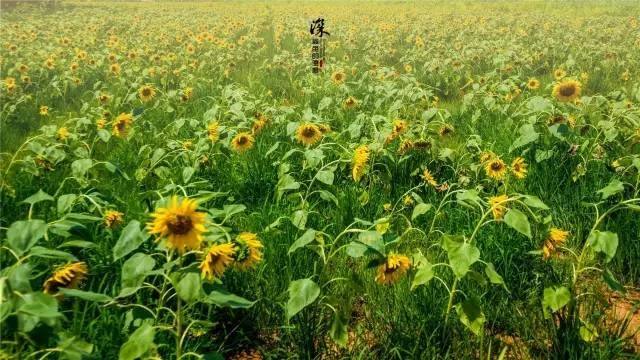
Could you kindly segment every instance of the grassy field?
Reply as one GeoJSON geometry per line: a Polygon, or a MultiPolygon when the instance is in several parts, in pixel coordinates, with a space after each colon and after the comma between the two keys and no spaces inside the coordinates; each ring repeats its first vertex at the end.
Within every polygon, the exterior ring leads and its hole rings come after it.
{"type": "Polygon", "coordinates": [[[640,341],[640,3],[633,1],[524,1],[326,2],[124,3],[64,1],[53,7],[21,4],[1,13],[0,174],[0,359],[638,359],[640,341]],[[310,19],[325,18],[325,67],[313,74],[310,19]]]}

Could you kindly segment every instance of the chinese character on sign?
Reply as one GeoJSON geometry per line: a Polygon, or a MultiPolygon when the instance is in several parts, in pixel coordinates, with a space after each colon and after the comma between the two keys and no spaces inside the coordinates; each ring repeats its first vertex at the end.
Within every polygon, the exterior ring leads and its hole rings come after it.
{"type": "Polygon", "coordinates": [[[319,18],[311,21],[310,27],[309,31],[312,36],[312,59],[313,73],[318,73],[324,66],[324,44],[325,38],[323,38],[323,35],[330,35],[330,33],[324,30],[324,24],[325,20],[323,18],[319,18]]]}

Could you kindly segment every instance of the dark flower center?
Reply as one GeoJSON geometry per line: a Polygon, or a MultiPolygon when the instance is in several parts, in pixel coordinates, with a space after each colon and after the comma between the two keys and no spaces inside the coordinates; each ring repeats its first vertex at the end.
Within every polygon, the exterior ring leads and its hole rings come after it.
{"type": "Polygon", "coordinates": [[[498,162],[493,162],[491,165],[491,169],[494,171],[500,171],[502,169],[502,165],[498,162]]]}
{"type": "Polygon", "coordinates": [[[304,137],[309,138],[310,138],[316,135],[316,130],[312,127],[307,127],[303,129],[302,134],[304,137]]]}
{"type": "Polygon", "coordinates": [[[565,85],[560,88],[560,94],[563,96],[567,97],[571,96],[575,93],[575,89],[574,85],[570,84],[566,85],[565,85]]]}
{"type": "Polygon", "coordinates": [[[188,233],[193,227],[192,221],[191,217],[182,215],[176,215],[174,219],[166,224],[172,234],[182,235],[188,233]]]}

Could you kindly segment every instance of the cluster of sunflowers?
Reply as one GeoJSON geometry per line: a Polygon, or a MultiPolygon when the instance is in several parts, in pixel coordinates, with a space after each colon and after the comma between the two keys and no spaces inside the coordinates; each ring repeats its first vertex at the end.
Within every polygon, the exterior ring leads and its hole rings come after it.
{"type": "MultiPolygon", "coordinates": [[[[453,346],[463,332],[451,330],[453,311],[464,328],[477,335],[496,334],[488,316],[522,334],[532,332],[491,309],[495,298],[516,317],[524,303],[537,329],[574,327],[585,344],[603,341],[582,304],[594,291],[595,272],[615,291],[636,285],[633,237],[640,224],[618,210],[638,210],[640,195],[640,27],[634,6],[600,5],[591,10],[593,16],[574,15],[569,5],[540,2],[492,5],[484,2],[411,4],[397,3],[338,4],[166,3],[102,3],[70,1],[52,13],[37,5],[21,5],[3,14],[0,56],[0,189],[1,233],[0,314],[2,344],[19,357],[53,356],[58,352],[71,360],[87,356],[129,359],[168,356],[181,360],[205,351],[222,352],[234,359],[263,358],[259,346],[273,350],[276,346],[263,340],[265,329],[278,329],[275,337],[288,356],[295,345],[303,358],[356,355],[356,326],[364,339],[385,338],[391,346],[380,351],[367,340],[366,353],[383,359],[398,355],[388,319],[412,318],[442,342],[416,336],[413,357],[419,357],[425,343],[459,358],[479,357],[474,346],[453,346]],[[88,311],[112,312],[123,330],[113,337],[123,343],[91,346],[65,329],[65,314],[96,338],[108,333],[109,319],[86,327],[88,311]],[[312,45],[308,24],[299,21],[320,15],[326,20],[325,67],[318,74],[312,73],[312,45]],[[218,307],[237,309],[260,328],[242,332],[259,337],[235,340],[238,319],[218,307]],[[521,280],[512,273],[523,273],[532,289],[519,289],[507,296],[487,287],[521,280]],[[60,330],[40,343],[32,335],[41,325],[60,330]],[[532,271],[524,271],[505,259],[504,253],[515,256],[532,271]],[[443,303],[442,316],[424,316],[422,304],[433,310],[443,303]],[[99,303],[79,314],[75,300],[99,303]],[[388,310],[379,316],[351,305],[388,310]],[[170,345],[155,332],[168,332],[177,342],[170,345]],[[357,289],[370,304],[343,289],[357,289]],[[325,337],[340,345],[340,351],[326,344],[325,337]],[[594,214],[578,207],[588,202],[594,214]],[[390,297],[401,306],[388,307],[390,297]],[[114,273],[121,279],[110,287],[114,273]]],[[[531,339],[547,357],[567,357],[550,351],[548,340],[531,339]]],[[[396,323],[397,332],[414,331],[396,323]]]]}

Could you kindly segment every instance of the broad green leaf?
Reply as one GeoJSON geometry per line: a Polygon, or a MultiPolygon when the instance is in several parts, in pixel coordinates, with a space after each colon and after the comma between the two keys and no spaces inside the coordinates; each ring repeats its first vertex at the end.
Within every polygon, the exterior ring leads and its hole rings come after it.
{"type": "Polygon", "coordinates": [[[64,194],[66,195],[62,195],[58,198],[57,205],[57,211],[59,215],[61,215],[65,213],[68,209],[70,209],[73,204],[73,202],[77,199],[77,195],[73,194],[64,194]]]}
{"type": "Polygon", "coordinates": [[[384,246],[384,242],[381,234],[376,231],[363,231],[358,236],[358,241],[366,246],[371,249],[379,253],[384,255],[385,251],[384,246]]]}
{"type": "Polygon", "coordinates": [[[503,285],[506,290],[506,286],[503,279],[501,275],[497,273],[493,264],[491,263],[487,263],[485,267],[485,273],[487,277],[492,284],[499,284],[503,285]]]}
{"type": "Polygon", "coordinates": [[[241,308],[248,308],[252,306],[255,302],[250,301],[242,297],[220,290],[214,290],[202,300],[207,303],[213,304],[220,307],[241,308]]]}
{"type": "Polygon", "coordinates": [[[128,259],[122,266],[122,288],[133,287],[137,287],[141,286],[146,276],[152,272],[156,263],[152,256],[141,253],[136,253],[128,259]]]}
{"type": "Polygon", "coordinates": [[[199,299],[202,295],[202,287],[201,278],[200,274],[193,272],[189,272],[184,275],[175,286],[176,291],[179,297],[186,302],[191,303],[199,299]]]}
{"type": "Polygon", "coordinates": [[[303,209],[295,211],[292,215],[291,220],[292,224],[298,228],[298,229],[303,230],[305,229],[307,220],[308,213],[304,210],[301,210],[303,209]]]}
{"type": "Polygon", "coordinates": [[[326,170],[322,170],[317,173],[316,178],[323,183],[329,185],[333,185],[334,179],[334,172],[332,171],[326,170]]]}
{"type": "Polygon", "coordinates": [[[569,291],[566,287],[559,287],[555,288],[549,287],[544,289],[543,308],[547,317],[549,308],[552,312],[556,312],[568,304],[571,299],[571,295],[569,291]]]}
{"type": "Polygon", "coordinates": [[[85,300],[95,302],[105,302],[113,300],[111,297],[104,294],[92,292],[84,291],[76,289],[72,289],[60,288],[60,292],[66,296],[72,297],[76,297],[85,300]]]}
{"type": "Polygon", "coordinates": [[[125,256],[131,252],[135,250],[145,241],[148,236],[140,229],[140,222],[136,220],[132,220],[122,231],[120,236],[113,249],[114,261],[116,261],[121,258],[125,256]]]}
{"type": "Polygon", "coordinates": [[[601,189],[595,192],[602,194],[601,195],[601,196],[603,200],[608,198],[623,191],[624,189],[623,183],[619,180],[617,179],[613,179],[608,185],[601,189]]]}
{"type": "Polygon", "coordinates": [[[296,280],[291,282],[288,289],[289,297],[286,307],[286,313],[287,319],[290,319],[298,313],[305,307],[311,304],[316,300],[320,293],[320,287],[313,281],[309,278],[296,280]]]}
{"type": "Polygon", "coordinates": [[[604,282],[613,290],[623,293],[627,292],[626,291],[626,290],[622,284],[616,279],[609,269],[605,269],[602,274],[604,282]]]}
{"type": "Polygon", "coordinates": [[[27,251],[32,247],[41,239],[44,237],[47,227],[46,223],[41,220],[27,220],[23,221],[17,221],[11,224],[6,234],[8,246],[19,256],[23,255],[27,251]]]}
{"type": "Polygon", "coordinates": [[[411,284],[411,290],[412,290],[421,285],[427,284],[435,275],[433,268],[433,266],[430,262],[425,259],[423,259],[418,266],[418,269],[411,284]]]}
{"type": "Polygon", "coordinates": [[[475,297],[472,297],[456,305],[456,311],[458,315],[461,322],[470,330],[478,337],[483,331],[483,326],[486,319],[481,309],[479,299],[475,297]]]}
{"type": "Polygon", "coordinates": [[[303,247],[309,244],[314,240],[316,235],[316,231],[312,229],[307,229],[307,231],[293,243],[289,249],[288,254],[292,253],[298,249],[303,247]]]}
{"type": "Polygon", "coordinates": [[[423,203],[418,203],[414,208],[412,213],[411,220],[414,220],[419,216],[426,213],[433,208],[431,204],[423,203]]]}
{"type": "Polygon", "coordinates": [[[466,275],[472,265],[480,259],[480,251],[473,245],[456,240],[456,238],[449,236],[444,236],[443,241],[443,246],[447,252],[449,260],[449,262],[456,277],[460,279],[466,275]]]}
{"type": "Polygon", "coordinates": [[[587,243],[596,251],[605,254],[605,261],[609,262],[612,260],[616,253],[619,241],[617,234],[612,232],[595,230],[591,234],[587,240],[587,243]]]}
{"type": "Polygon", "coordinates": [[[80,178],[84,177],[87,172],[93,165],[93,161],[90,159],[78,159],[80,160],[75,160],[71,165],[72,173],[74,177],[80,178]]]}
{"type": "Polygon", "coordinates": [[[344,317],[340,311],[336,311],[333,318],[329,334],[332,340],[337,344],[342,347],[346,347],[348,340],[347,324],[348,320],[344,317]]]}
{"type": "Polygon", "coordinates": [[[519,131],[520,135],[512,144],[509,149],[509,153],[516,149],[534,142],[539,138],[540,134],[536,132],[535,127],[531,124],[525,124],[520,127],[519,131]]]}
{"type": "Polygon", "coordinates": [[[188,166],[183,168],[182,176],[185,184],[189,183],[189,181],[195,172],[195,168],[188,166]]]}
{"type": "Polygon", "coordinates": [[[523,202],[528,206],[531,207],[545,210],[549,210],[549,207],[537,197],[536,196],[528,195],[524,195],[523,198],[524,198],[523,202]]]}
{"type": "Polygon", "coordinates": [[[54,199],[53,197],[45,192],[41,189],[38,192],[30,196],[21,202],[21,203],[25,203],[31,205],[32,205],[39,202],[46,201],[53,201],[54,199]]]}
{"type": "Polygon", "coordinates": [[[504,217],[504,223],[521,233],[530,238],[532,237],[531,231],[530,224],[526,215],[520,211],[516,209],[509,209],[504,217]]]}
{"type": "Polygon", "coordinates": [[[127,341],[121,346],[119,353],[119,360],[133,360],[141,358],[141,357],[155,346],[154,342],[155,328],[148,322],[144,322],[140,327],[133,332],[127,341]]]}

